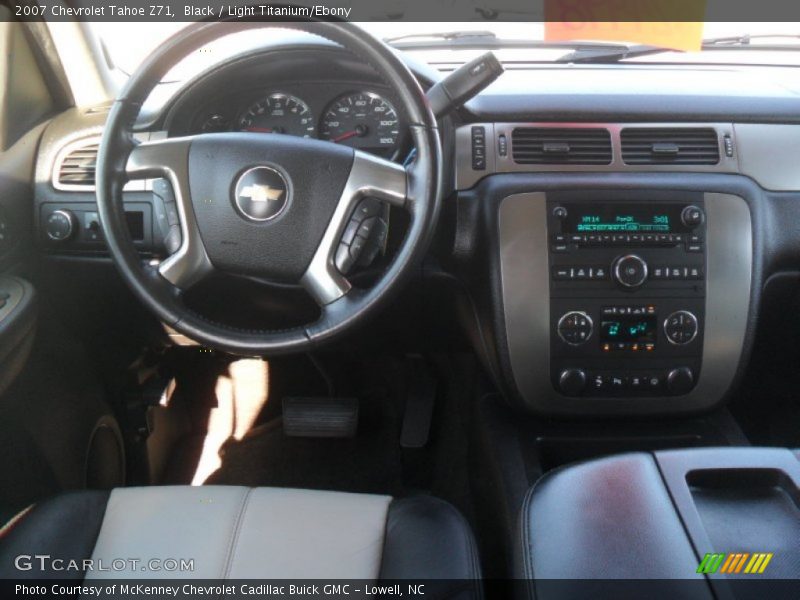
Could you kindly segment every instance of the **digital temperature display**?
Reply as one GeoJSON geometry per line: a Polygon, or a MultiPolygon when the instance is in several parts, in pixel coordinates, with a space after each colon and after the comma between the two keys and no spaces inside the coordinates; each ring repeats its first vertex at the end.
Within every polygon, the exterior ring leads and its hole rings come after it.
{"type": "Polygon", "coordinates": [[[655,315],[650,315],[646,316],[620,316],[610,319],[601,321],[600,336],[601,343],[612,343],[619,342],[643,344],[651,343],[655,343],[656,339],[657,325],[657,319],[655,315]]]}
{"type": "Polygon", "coordinates": [[[680,220],[680,205],[662,205],[655,207],[631,203],[629,204],[598,204],[596,208],[586,204],[567,206],[567,215],[563,225],[563,232],[568,233],[591,234],[637,233],[644,234],[660,234],[681,232],[685,231],[680,220]]]}

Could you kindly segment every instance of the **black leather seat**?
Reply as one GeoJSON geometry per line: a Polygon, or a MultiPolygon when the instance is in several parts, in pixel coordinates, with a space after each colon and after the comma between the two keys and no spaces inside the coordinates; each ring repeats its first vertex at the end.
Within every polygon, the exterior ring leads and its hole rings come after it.
{"type": "Polygon", "coordinates": [[[440,579],[442,586],[458,586],[441,592],[469,599],[481,596],[480,569],[474,539],[466,522],[457,510],[442,500],[424,496],[396,499],[386,496],[275,488],[249,488],[229,486],[118,488],[111,492],[91,491],[67,493],[33,507],[5,526],[0,541],[0,578],[25,578],[94,579],[99,578],[296,579],[355,579],[375,581],[401,579],[440,579]],[[109,572],[96,570],[102,560],[106,566],[118,558],[138,557],[142,560],[191,559],[191,569],[141,570],[148,564],[130,565],[109,572]],[[19,565],[17,556],[50,555],[45,564],[25,559],[19,565]],[[90,568],[83,568],[85,559],[93,559],[90,568]]]}
{"type": "MultiPolygon", "coordinates": [[[[594,460],[557,469],[543,476],[529,491],[522,510],[516,564],[517,576],[526,580],[525,595],[537,598],[582,597],[589,593],[595,598],[616,597],[625,592],[635,597],[685,597],[700,598],[727,597],[719,588],[721,580],[744,578],[749,585],[758,579],[746,573],[748,566],[764,564],[766,554],[772,554],[760,579],[781,580],[781,585],[796,585],[800,574],[800,510],[796,500],[800,495],[800,454],[777,448],[707,448],[699,449],[633,453],[594,460]],[[701,564],[707,554],[724,555],[715,571],[707,574],[701,564]],[[642,586],[643,579],[656,583],[648,589],[642,586]]],[[[771,597],[784,597],[782,588],[771,597]]]]}

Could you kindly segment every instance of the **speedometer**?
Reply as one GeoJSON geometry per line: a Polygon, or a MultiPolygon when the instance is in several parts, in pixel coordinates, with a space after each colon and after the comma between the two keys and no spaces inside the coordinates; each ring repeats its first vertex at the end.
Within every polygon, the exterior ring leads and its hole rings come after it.
{"type": "Polygon", "coordinates": [[[295,96],[282,93],[273,93],[263,99],[254,102],[239,119],[237,128],[241,131],[287,134],[302,137],[315,137],[315,120],[307,104],[295,96]]]}
{"type": "Polygon", "coordinates": [[[325,110],[320,127],[320,137],[323,139],[387,156],[394,152],[399,138],[399,120],[395,108],[384,98],[372,92],[356,92],[338,98],[325,110]]]}

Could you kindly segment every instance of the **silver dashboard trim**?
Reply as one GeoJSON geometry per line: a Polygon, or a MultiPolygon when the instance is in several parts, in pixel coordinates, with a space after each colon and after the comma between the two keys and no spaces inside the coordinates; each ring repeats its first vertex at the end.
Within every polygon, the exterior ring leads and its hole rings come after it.
{"type": "Polygon", "coordinates": [[[456,189],[469,189],[484,177],[498,173],[553,172],[697,172],[739,173],[739,165],[737,157],[738,145],[735,135],[735,126],[731,123],[685,122],[591,123],[569,122],[519,122],[497,123],[471,123],[456,129],[456,146],[455,175],[456,189]],[[620,140],[621,129],[638,127],[693,128],[703,127],[716,129],[718,135],[720,162],[714,165],[628,165],[622,160],[620,140]],[[611,135],[612,155],[611,163],[603,165],[542,164],[538,165],[518,164],[513,161],[511,137],[515,127],[579,128],[608,129],[611,135]],[[482,126],[486,128],[486,170],[472,170],[471,141],[471,127],[482,126]],[[500,135],[505,135],[507,140],[507,152],[504,157],[499,154],[497,141],[500,135]],[[733,157],[726,156],[723,141],[725,135],[730,136],[733,143],[733,157]]]}
{"type": "Polygon", "coordinates": [[[196,219],[189,186],[188,160],[191,138],[173,138],[160,141],[139,144],[130,153],[125,171],[131,179],[147,177],[166,177],[172,186],[179,218],[182,238],[179,249],[160,263],[158,270],[161,276],[180,289],[187,289],[213,271],[213,266],[205,248],[196,219]]]}
{"type": "Polygon", "coordinates": [[[707,268],[706,311],[701,372],[696,386],[688,395],[659,398],[585,398],[564,396],[554,389],[550,377],[550,287],[549,283],[546,193],[536,191],[511,195],[502,200],[499,210],[499,248],[505,331],[513,383],[528,408],[539,413],[569,415],[613,415],[694,412],[709,408],[721,400],[731,386],[741,359],[750,307],[753,255],[752,223],[748,203],[738,196],[714,193],[704,194],[707,219],[707,268]]]}
{"type": "MultiPolygon", "coordinates": [[[[50,176],[51,185],[58,191],[75,192],[95,192],[97,187],[93,184],[71,184],[61,182],[59,178],[60,171],[67,156],[75,150],[94,145],[99,145],[102,139],[102,135],[92,135],[72,140],[60,148],[54,158],[50,176]]],[[[124,187],[124,191],[152,191],[152,179],[143,179],[128,181],[124,187]]],[[[152,132],[138,132],[133,134],[134,139],[140,142],[154,141],[166,139],[166,131],[156,131],[152,132]]]]}

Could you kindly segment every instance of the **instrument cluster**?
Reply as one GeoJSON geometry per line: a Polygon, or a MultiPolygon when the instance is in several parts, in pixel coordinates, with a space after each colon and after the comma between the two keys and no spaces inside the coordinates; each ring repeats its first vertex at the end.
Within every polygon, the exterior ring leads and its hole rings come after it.
{"type": "Polygon", "coordinates": [[[384,94],[368,89],[357,89],[338,94],[329,100],[320,102],[317,93],[307,99],[299,92],[284,90],[276,90],[249,95],[246,103],[232,109],[229,99],[218,103],[213,107],[202,109],[194,120],[193,133],[210,133],[226,131],[242,131],[267,135],[289,135],[321,139],[348,146],[388,158],[394,157],[398,153],[403,131],[400,117],[392,101],[384,94]]]}

